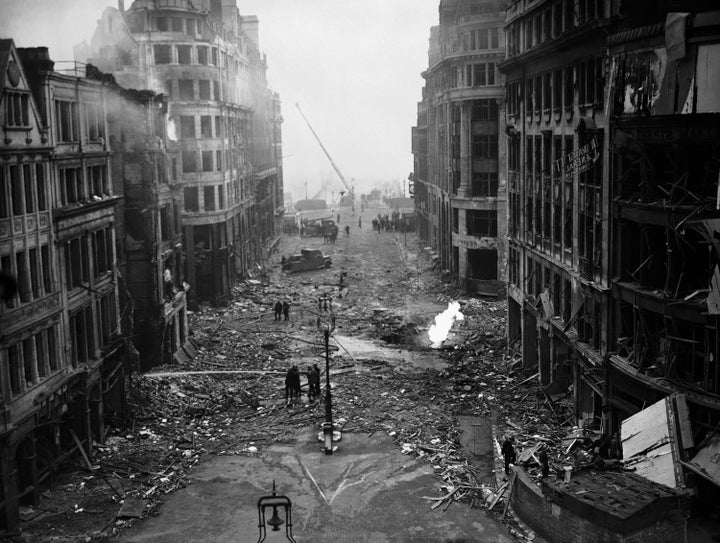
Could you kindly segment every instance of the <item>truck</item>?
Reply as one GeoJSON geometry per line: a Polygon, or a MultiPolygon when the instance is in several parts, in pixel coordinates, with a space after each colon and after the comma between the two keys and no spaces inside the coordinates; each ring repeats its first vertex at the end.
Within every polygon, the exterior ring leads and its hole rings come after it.
{"type": "Polygon", "coordinates": [[[293,255],[288,258],[282,266],[282,270],[289,273],[330,268],[332,264],[331,258],[318,249],[301,249],[300,254],[293,255]]]}

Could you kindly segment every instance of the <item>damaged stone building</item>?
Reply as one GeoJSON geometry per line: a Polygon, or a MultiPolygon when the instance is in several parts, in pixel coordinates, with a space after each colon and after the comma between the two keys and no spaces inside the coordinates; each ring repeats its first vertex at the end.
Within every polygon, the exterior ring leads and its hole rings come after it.
{"type": "Polygon", "coordinates": [[[414,157],[413,185],[419,237],[436,252],[441,268],[450,271],[466,292],[494,296],[504,295],[506,202],[505,197],[505,138],[501,136],[501,119],[505,118],[504,81],[496,66],[504,57],[504,2],[497,0],[441,0],[439,9],[440,25],[431,29],[428,68],[423,74],[425,84],[421,101],[418,105],[417,125],[412,130],[412,150],[414,157]]]}
{"type": "Polygon", "coordinates": [[[0,410],[0,529],[13,532],[19,523],[19,505],[38,502],[42,486],[52,479],[55,466],[81,447],[91,457],[93,441],[104,441],[105,421],[125,414],[123,357],[127,347],[121,333],[116,244],[116,206],[120,198],[114,193],[109,168],[111,151],[108,145],[106,115],[108,89],[103,82],[87,78],[74,67],[56,71],[46,48],[16,49],[12,40],[0,40],[0,122],[4,133],[0,146],[0,270],[17,278],[19,292],[8,304],[0,306],[0,410]]]}
{"type": "Polygon", "coordinates": [[[235,0],[136,0],[126,11],[124,0],[120,0],[118,8],[106,7],[90,43],[76,46],[76,59],[89,62],[115,77],[124,88],[150,89],[168,96],[169,138],[178,141],[170,161],[169,180],[181,190],[180,219],[184,236],[185,265],[184,278],[190,287],[188,293],[191,305],[203,300],[217,303],[228,300],[236,277],[245,275],[264,260],[268,246],[280,232],[283,203],[280,126],[282,121],[279,97],[267,88],[265,56],[259,50],[257,17],[240,15],[235,0]]]}
{"type": "Polygon", "coordinates": [[[118,234],[117,247],[120,272],[120,299],[127,310],[123,312],[123,329],[133,333],[132,343],[139,353],[141,369],[185,359],[196,354],[188,339],[187,308],[187,284],[184,279],[184,247],[180,222],[181,197],[178,185],[170,182],[170,158],[178,144],[167,138],[167,98],[149,90],[125,90],[116,84],[113,77],[90,69],[95,78],[106,80],[113,91],[106,98],[108,113],[108,139],[112,150],[111,175],[115,193],[123,196],[116,222],[118,234]]]}
{"type": "MultiPolygon", "coordinates": [[[[720,111],[720,13],[712,2],[610,2],[599,0],[521,0],[508,6],[506,23],[507,57],[500,67],[507,80],[506,129],[508,169],[508,331],[510,341],[519,346],[525,367],[536,370],[548,395],[572,390],[577,421],[611,434],[620,430],[622,421],[669,394],[683,393],[687,400],[693,439],[685,438],[684,462],[707,447],[720,420],[720,378],[717,367],[720,305],[719,231],[720,111]]],[[[696,486],[710,485],[716,492],[720,476],[695,467],[696,486]]]]}

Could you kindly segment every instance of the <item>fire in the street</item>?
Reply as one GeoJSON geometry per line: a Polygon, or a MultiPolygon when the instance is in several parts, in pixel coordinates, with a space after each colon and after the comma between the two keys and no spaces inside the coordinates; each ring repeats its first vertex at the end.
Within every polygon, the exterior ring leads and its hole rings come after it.
{"type": "Polygon", "coordinates": [[[434,346],[438,346],[441,343],[446,340],[454,322],[457,320],[463,320],[464,316],[460,311],[460,306],[459,302],[450,302],[447,309],[435,316],[435,322],[429,327],[428,334],[430,340],[434,346]]]}

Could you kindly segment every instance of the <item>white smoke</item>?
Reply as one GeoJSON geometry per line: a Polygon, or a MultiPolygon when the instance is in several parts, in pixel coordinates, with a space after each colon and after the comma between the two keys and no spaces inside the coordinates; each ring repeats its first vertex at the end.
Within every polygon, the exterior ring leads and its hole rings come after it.
{"type": "Polygon", "coordinates": [[[429,338],[433,345],[438,345],[447,339],[448,335],[453,324],[456,320],[460,321],[464,319],[463,315],[460,311],[460,306],[459,302],[450,302],[447,309],[440,314],[436,315],[434,324],[431,325],[428,331],[429,338]]]}
{"type": "Polygon", "coordinates": [[[173,141],[177,141],[177,134],[175,121],[173,117],[168,117],[167,124],[167,135],[169,140],[173,141]]]}

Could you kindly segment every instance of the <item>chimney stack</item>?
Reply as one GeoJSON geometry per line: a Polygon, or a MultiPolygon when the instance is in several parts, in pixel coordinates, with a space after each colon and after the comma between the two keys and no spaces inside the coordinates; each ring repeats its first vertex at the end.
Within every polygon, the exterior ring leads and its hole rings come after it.
{"type": "Polygon", "coordinates": [[[125,4],[124,0],[118,0],[118,11],[119,9],[120,13],[124,13],[125,9],[125,4]]]}

